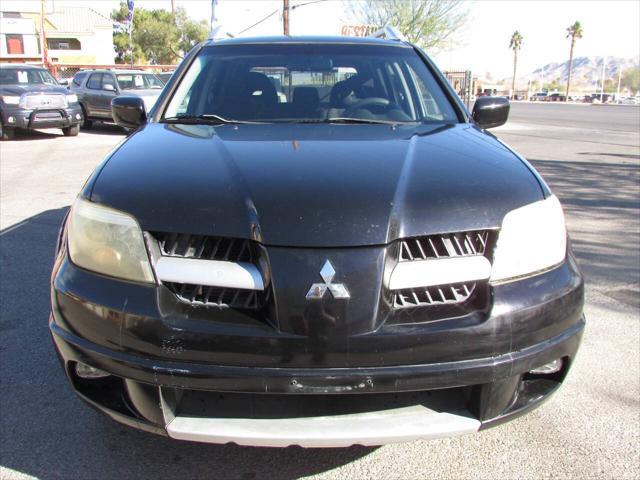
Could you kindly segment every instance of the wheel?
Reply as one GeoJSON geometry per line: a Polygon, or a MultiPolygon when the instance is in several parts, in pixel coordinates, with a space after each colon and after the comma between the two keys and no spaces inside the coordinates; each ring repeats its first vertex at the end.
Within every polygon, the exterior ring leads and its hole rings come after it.
{"type": "Polygon", "coordinates": [[[83,119],[82,128],[85,129],[91,129],[92,127],[93,122],[89,119],[86,113],[86,111],[83,105],[81,104],[82,113],[83,115],[83,119]]]}
{"type": "Polygon", "coordinates": [[[0,140],[4,141],[13,139],[15,135],[15,128],[11,127],[7,127],[3,126],[0,122],[0,140]]]}
{"type": "Polygon", "coordinates": [[[62,129],[64,135],[67,136],[77,136],[79,132],[80,128],[79,124],[77,124],[72,126],[68,127],[62,129]]]}

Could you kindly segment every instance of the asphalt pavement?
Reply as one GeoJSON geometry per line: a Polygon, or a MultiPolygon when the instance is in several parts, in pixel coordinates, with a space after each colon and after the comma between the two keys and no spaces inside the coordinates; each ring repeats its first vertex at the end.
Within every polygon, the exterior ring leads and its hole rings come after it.
{"type": "Polygon", "coordinates": [[[209,478],[234,479],[315,477],[320,478],[640,478],[640,107],[617,106],[514,104],[509,123],[493,132],[531,161],[563,202],[575,251],[587,280],[587,327],[579,355],[563,387],[540,409],[507,424],[466,437],[366,448],[307,450],[296,447],[284,449],[253,448],[178,442],[120,426],[85,406],[69,389],[51,346],[47,325],[49,302],[48,282],[57,230],[66,210],[90,173],[124,136],[116,127],[104,127],[67,139],[54,130],[19,136],[16,141],[0,143],[0,452],[0,479],[134,478],[173,479],[209,478]]]}

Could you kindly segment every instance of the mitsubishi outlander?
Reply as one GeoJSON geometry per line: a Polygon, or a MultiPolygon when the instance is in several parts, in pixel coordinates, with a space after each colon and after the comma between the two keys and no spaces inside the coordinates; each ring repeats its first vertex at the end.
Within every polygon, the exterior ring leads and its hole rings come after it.
{"type": "Polygon", "coordinates": [[[72,388],[86,402],[122,424],[182,440],[248,445],[324,447],[369,445],[466,434],[500,424],[537,407],[561,385],[573,363],[584,327],[582,280],[568,240],[562,208],[556,196],[527,161],[486,130],[506,122],[510,104],[504,98],[480,97],[470,113],[423,50],[403,41],[377,38],[272,37],[207,41],[195,47],[176,70],[150,112],[140,97],[120,95],[111,102],[115,122],[135,131],[108,155],[87,181],[63,223],[51,280],[52,312],[49,325],[57,352],[72,388]]]}

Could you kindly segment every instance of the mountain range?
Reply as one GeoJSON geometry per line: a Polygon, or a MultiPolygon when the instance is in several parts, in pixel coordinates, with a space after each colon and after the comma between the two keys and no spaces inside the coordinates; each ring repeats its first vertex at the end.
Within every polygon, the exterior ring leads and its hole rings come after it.
{"type": "MultiPolygon", "coordinates": [[[[605,64],[605,79],[610,79],[617,81],[620,68],[623,72],[629,68],[636,68],[640,67],[640,57],[629,58],[611,57],[588,57],[584,56],[573,59],[572,74],[572,84],[577,86],[582,85],[594,85],[601,80],[603,63],[605,64]]],[[[568,74],[569,60],[561,63],[550,63],[541,67],[526,75],[518,77],[518,82],[534,81],[538,81],[542,78],[545,83],[551,82],[556,79],[561,84],[566,83],[568,74]]]]}

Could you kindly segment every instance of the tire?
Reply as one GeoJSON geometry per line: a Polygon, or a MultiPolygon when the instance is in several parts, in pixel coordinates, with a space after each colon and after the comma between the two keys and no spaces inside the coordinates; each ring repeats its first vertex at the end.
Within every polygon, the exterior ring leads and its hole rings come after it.
{"type": "Polygon", "coordinates": [[[15,128],[11,127],[4,127],[0,122],[0,140],[3,141],[12,140],[15,136],[15,128]]]}
{"type": "Polygon", "coordinates": [[[79,132],[80,128],[80,124],[78,124],[68,127],[62,129],[64,136],[77,136],[79,132]]]}
{"type": "Polygon", "coordinates": [[[91,129],[93,124],[93,123],[88,117],[86,113],[86,111],[83,105],[81,104],[82,113],[83,115],[83,119],[82,128],[85,129],[91,129]]]}

